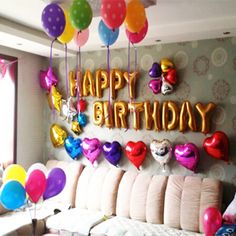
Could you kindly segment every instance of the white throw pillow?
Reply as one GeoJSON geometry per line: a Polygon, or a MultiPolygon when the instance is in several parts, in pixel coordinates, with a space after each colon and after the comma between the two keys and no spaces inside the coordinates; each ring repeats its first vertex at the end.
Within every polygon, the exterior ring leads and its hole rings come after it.
{"type": "Polygon", "coordinates": [[[235,196],[234,198],[225,211],[223,215],[223,219],[228,223],[231,223],[236,224],[236,194],[235,192],[235,196]]]}

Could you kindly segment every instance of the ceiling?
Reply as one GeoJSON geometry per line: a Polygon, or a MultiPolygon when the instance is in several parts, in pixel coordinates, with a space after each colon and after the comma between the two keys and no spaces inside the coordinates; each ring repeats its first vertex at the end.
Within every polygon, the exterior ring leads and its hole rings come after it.
{"type": "MultiPolygon", "coordinates": [[[[149,45],[163,43],[180,42],[194,40],[225,37],[236,36],[236,0],[142,0],[146,8],[146,13],[149,24],[148,32],[144,40],[136,46],[149,45]]],[[[9,0],[0,5],[0,45],[25,51],[44,56],[49,56],[51,39],[45,34],[41,25],[41,14],[45,6],[52,1],[48,0],[9,0]]],[[[101,18],[99,15],[99,9],[101,0],[89,0],[95,15],[90,26],[90,34],[88,42],[82,49],[84,51],[99,50],[103,49],[98,33],[98,24],[101,18]]],[[[127,39],[124,30],[122,25],[117,42],[111,48],[122,48],[127,47],[127,39]]],[[[56,43],[53,51],[56,56],[64,56],[64,52],[63,45],[56,43]]],[[[74,55],[77,49],[73,41],[68,44],[69,55],[74,55]]],[[[57,0],[62,3],[63,7],[69,8],[71,0],[57,0]]]]}

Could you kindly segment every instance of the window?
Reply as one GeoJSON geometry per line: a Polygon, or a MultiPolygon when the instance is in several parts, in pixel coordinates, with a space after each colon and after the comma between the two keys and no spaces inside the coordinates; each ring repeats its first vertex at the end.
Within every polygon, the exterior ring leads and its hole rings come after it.
{"type": "Polygon", "coordinates": [[[0,111],[1,109],[0,116],[0,165],[6,168],[6,166],[12,163],[16,163],[16,152],[17,128],[16,124],[17,118],[17,58],[12,57],[3,55],[0,54],[0,111]]]}

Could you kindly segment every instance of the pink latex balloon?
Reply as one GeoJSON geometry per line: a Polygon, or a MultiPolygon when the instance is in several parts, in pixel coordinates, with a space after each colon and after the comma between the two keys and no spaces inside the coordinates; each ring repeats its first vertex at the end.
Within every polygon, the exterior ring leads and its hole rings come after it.
{"type": "Polygon", "coordinates": [[[127,30],[129,29],[126,29],[126,33],[127,37],[131,43],[136,44],[142,41],[145,37],[147,33],[148,29],[148,22],[146,19],[146,21],[143,28],[137,33],[133,33],[129,31],[127,30]]]}
{"type": "Polygon", "coordinates": [[[25,189],[29,197],[32,202],[37,203],[40,198],[43,194],[46,188],[46,179],[45,175],[42,170],[35,169],[30,173],[28,177],[25,185],[25,189]]]}
{"type": "Polygon", "coordinates": [[[183,145],[177,145],[175,148],[174,152],[176,159],[179,163],[180,164],[186,168],[195,172],[199,159],[199,153],[198,149],[196,145],[192,143],[187,143],[183,145]]]}
{"type": "Polygon", "coordinates": [[[208,207],[210,208],[205,209],[203,216],[203,225],[205,236],[213,236],[221,226],[222,224],[222,218],[221,214],[218,209],[213,207],[208,207]]]}
{"type": "Polygon", "coordinates": [[[5,75],[7,70],[7,66],[4,60],[2,59],[0,59],[0,79],[4,78],[5,75]]]}
{"type": "Polygon", "coordinates": [[[83,153],[89,161],[93,164],[98,158],[101,153],[102,149],[102,146],[100,141],[96,138],[88,139],[90,138],[85,138],[82,143],[82,149],[83,153]]]}
{"type": "Polygon", "coordinates": [[[51,67],[49,67],[46,71],[40,70],[39,81],[40,79],[40,84],[41,88],[46,90],[49,91],[50,91],[50,88],[51,90],[52,85],[56,85],[58,80],[51,67]]]}
{"type": "Polygon", "coordinates": [[[126,5],[125,0],[115,0],[117,1],[111,0],[102,0],[101,5],[101,16],[103,21],[108,28],[112,30],[116,29],[120,27],[124,21],[126,16],[126,5]]]}
{"type": "Polygon", "coordinates": [[[79,32],[79,31],[76,30],[74,36],[74,41],[77,46],[80,47],[84,46],[88,40],[89,36],[89,28],[88,28],[84,30],[79,32]]]}

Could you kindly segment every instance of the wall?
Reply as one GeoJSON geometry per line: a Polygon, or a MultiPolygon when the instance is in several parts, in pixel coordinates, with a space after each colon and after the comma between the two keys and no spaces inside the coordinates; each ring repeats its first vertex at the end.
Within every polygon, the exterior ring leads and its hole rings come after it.
{"type": "MultiPolygon", "coordinates": [[[[126,132],[125,130],[102,128],[94,125],[92,119],[92,106],[93,102],[100,99],[91,97],[86,98],[89,104],[87,113],[89,121],[79,138],[90,137],[88,138],[96,137],[103,141],[111,141],[118,140],[123,146],[129,141],[134,141],[143,140],[149,148],[150,140],[168,138],[174,145],[189,142],[193,142],[199,147],[200,153],[200,159],[197,171],[197,175],[219,179],[225,182],[228,201],[232,198],[236,183],[236,150],[235,146],[236,140],[236,108],[236,38],[230,38],[226,39],[217,39],[174,44],[161,44],[143,47],[138,47],[138,65],[141,75],[139,79],[138,96],[136,101],[155,100],[163,101],[166,100],[172,100],[179,103],[184,100],[188,100],[193,104],[200,102],[206,103],[213,102],[217,104],[212,121],[212,127],[211,131],[221,130],[225,132],[230,139],[230,158],[232,163],[229,165],[222,161],[214,159],[206,154],[202,147],[203,141],[207,136],[199,132],[187,132],[183,134],[178,131],[164,132],[146,131],[145,129],[137,131],[130,129],[126,132]],[[163,96],[162,94],[154,95],[147,86],[150,79],[147,73],[154,61],[159,62],[161,58],[168,58],[173,61],[177,69],[179,83],[174,93],[170,95],[163,96]]],[[[47,105],[46,109],[47,113],[45,119],[49,121],[46,128],[48,133],[47,140],[46,157],[69,161],[71,160],[65,151],[64,147],[56,149],[52,146],[49,135],[50,126],[55,122],[62,126],[71,134],[70,125],[63,121],[59,116],[53,119],[47,105]]],[[[167,171],[164,173],[158,163],[156,163],[149,152],[143,166],[143,170],[152,174],[171,174],[194,175],[194,173],[178,164],[174,158],[170,161],[167,171]]],[[[106,68],[106,51],[97,51],[93,52],[87,52],[82,54],[82,64],[84,69],[89,69],[94,72],[97,68],[106,68]]],[[[111,50],[111,67],[117,67],[127,71],[127,49],[111,50]]],[[[58,89],[65,99],[65,68],[64,59],[59,60],[54,60],[55,67],[59,70],[57,72],[61,80],[58,85],[58,89]]],[[[131,169],[137,171],[124,156],[119,166],[124,169],[131,169]]],[[[129,101],[127,90],[127,85],[119,94],[118,99],[129,101]]],[[[75,58],[70,58],[69,61],[70,70],[75,69],[75,58]]],[[[107,163],[101,155],[98,165],[107,165],[107,163]]],[[[131,68],[132,70],[134,66],[134,55],[132,52],[131,68]]],[[[102,100],[108,100],[108,92],[107,91],[102,100]]],[[[79,160],[85,163],[87,163],[84,157],[79,160]]]]}
{"type": "Polygon", "coordinates": [[[42,57],[8,48],[0,46],[0,53],[18,58],[18,93],[17,104],[18,108],[17,117],[17,163],[27,168],[32,164],[36,162],[43,161],[45,137],[43,113],[46,104],[43,98],[44,94],[41,89],[38,82],[38,74],[40,69],[42,69],[45,59],[42,57]]]}

